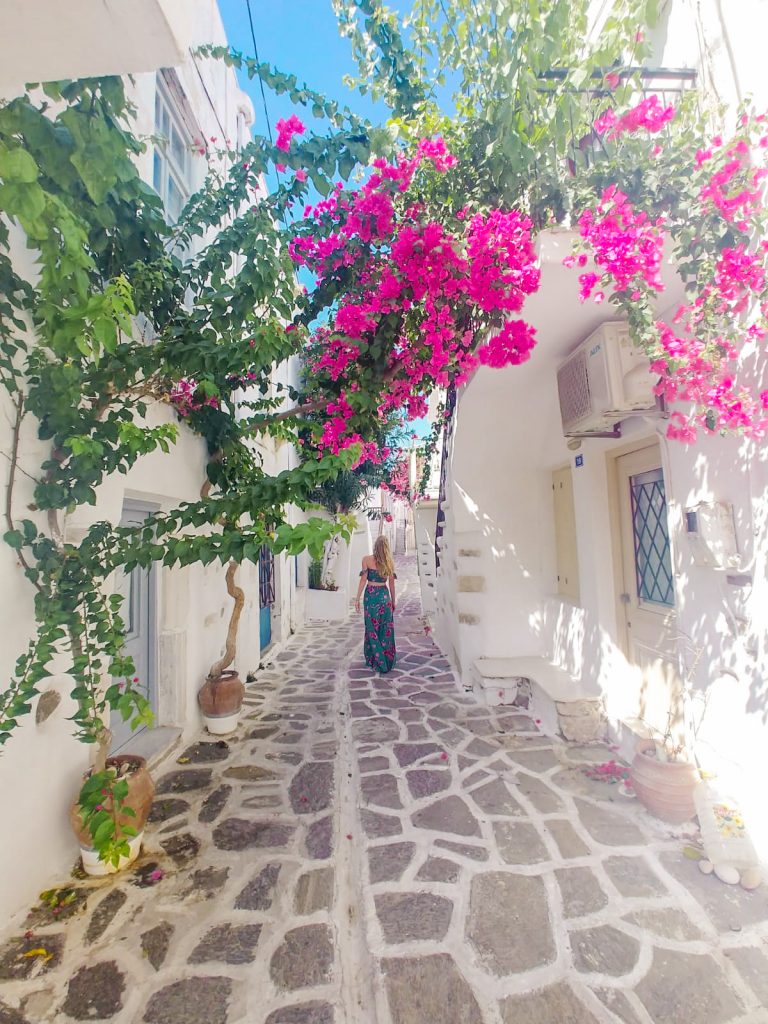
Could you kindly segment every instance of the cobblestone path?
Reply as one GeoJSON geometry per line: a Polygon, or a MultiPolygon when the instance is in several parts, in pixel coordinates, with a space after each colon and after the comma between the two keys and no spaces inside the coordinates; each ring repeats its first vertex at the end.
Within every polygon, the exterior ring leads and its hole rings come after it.
{"type": "Polygon", "coordinates": [[[399,664],[391,677],[373,678],[361,661],[361,620],[310,627],[288,645],[250,688],[238,733],[219,743],[206,736],[154,772],[158,790],[142,858],[130,871],[104,882],[68,880],[73,893],[57,913],[39,908],[4,938],[0,952],[0,1024],[84,1021],[166,1024],[768,1024],[768,895],[724,886],[682,855],[684,843],[609,785],[588,779],[584,767],[612,756],[606,747],[570,747],[539,735],[536,723],[521,709],[484,710],[458,688],[446,662],[423,630],[413,565],[408,563],[397,617],[399,664]]]}

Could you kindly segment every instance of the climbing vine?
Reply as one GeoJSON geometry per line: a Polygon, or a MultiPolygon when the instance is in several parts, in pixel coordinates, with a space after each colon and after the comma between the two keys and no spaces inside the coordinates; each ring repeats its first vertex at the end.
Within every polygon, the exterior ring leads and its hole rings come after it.
{"type": "MultiPolygon", "coordinates": [[[[259,137],[239,153],[228,151],[174,225],[167,224],[160,200],[138,175],[135,160],[146,144],[132,133],[133,112],[118,78],[46,84],[0,107],[0,382],[12,425],[5,507],[5,536],[34,592],[37,629],[0,696],[0,743],[5,743],[29,711],[43,681],[54,672],[71,676],[75,732],[83,742],[98,744],[97,777],[103,774],[110,711],[139,726],[152,714],[130,658],[125,655],[121,597],[109,591],[112,574],[157,562],[167,566],[255,561],[263,543],[279,551],[320,553],[326,540],[342,527],[314,517],[294,527],[286,523],[286,506],[310,507],[316,487],[353,462],[355,451],[313,460],[270,477],[251,441],[255,435],[293,438],[305,414],[299,393],[272,380],[275,366],[300,350],[300,337],[284,330],[296,307],[295,276],[281,236],[281,220],[306,187],[300,174],[268,194],[263,185],[264,171],[286,153],[259,137]],[[73,533],[68,527],[79,510],[96,504],[100,487],[112,474],[125,474],[148,453],[168,453],[187,428],[201,434],[208,452],[208,470],[200,498],[149,516],[140,527],[124,527],[101,520],[73,533]],[[30,459],[29,449],[40,452],[36,466],[30,459]],[[23,258],[24,245],[32,256],[31,266],[23,258]]],[[[327,113],[325,106],[314,111],[327,125],[286,158],[311,164],[314,183],[330,189],[330,178],[349,175],[357,160],[367,161],[370,143],[362,122],[327,113]]],[[[87,816],[109,857],[115,852],[100,811],[87,816]]]]}

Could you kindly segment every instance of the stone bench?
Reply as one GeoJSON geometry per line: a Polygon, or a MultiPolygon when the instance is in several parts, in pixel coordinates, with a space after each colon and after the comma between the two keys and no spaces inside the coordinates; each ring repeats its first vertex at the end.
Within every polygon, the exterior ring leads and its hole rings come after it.
{"type": "Polygon", "coordinates": [[[489,706],[510,705],[528,708],[534,718],[540,720],[542,731],[548,734],[560,734],[567,740],[582,743],[604,738],[605,728],[602,701],[585,691],[580,679],[544,657],[530,656],[513,658],[480,658],[473,663],[472,690],[481,702],[489,706]]]}

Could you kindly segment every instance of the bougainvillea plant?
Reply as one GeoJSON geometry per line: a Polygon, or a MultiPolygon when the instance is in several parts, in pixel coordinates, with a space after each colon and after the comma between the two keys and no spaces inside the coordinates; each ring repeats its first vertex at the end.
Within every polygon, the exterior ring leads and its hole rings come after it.
{"type": "Polygon", "coordinates": [[[667,436],[686,442],[695,440],[699,432],[735,432],[759,441],[768,432],[768,392],[756,386],[755,359],[764,348],[768,324],[768,208],[764,191],[768,172],[768,121],[763,114],[741,113],[736,131],[729,137],[691,132],[690,121],[652,95],[622,111],[609,107],[594,123],[605,147],[604,166],[598,161],[594,177],[600,186],[596,198],[584,192],[577,224],[581,242],[565,264],[579,267],[579,295],[582,301],[610,299],[627,317],[635,338],[641,341],[651,357],[651,371],[658,379],[656,390],[672,409],[667,436]],[[665,258],[677,270],[685,286],[685,299],[666,320],[659,316],[666,288],[661,272],[665,258]]]}
{"type": "MultiPolygon", "coordinates": [[[[257,560],[263,544],[279,551],[322,553],[326,540],[344,527],[315,517],[291,526],[287,508],[311,508],[313,491],[355,459],[354,449],[270,475],[251,439],[293,437],[300,416],[283,407],[299,396],[273,380],[275,368],[300,349],[299,337],[283,329],[295,308],[295,278],[281,235],[281,220],[303,185],[298,176],[269,193],[262,184],[266,170],[280,159],[312,167],[313,181],[327,189],[370,155],[370,139],[361,120],[266,68],[272,87],[309,106],[323,125],[303,153],[296,121],[286,123],[275,145],[260,136],[239,152],[212,153],[201,144],[196,155],[210,161],[208,178],[171,226],[160,202],[137,172],[136,157],[147,144],[134,135],[134,113],[120,78],[47,84],[0,105],[0,387],[10,427],[4,537],[34,594],[36,628],[0,693],[0,745],[10,740],[50,677],[69,678],[74,734],[97,749],[90,788],[112,792],[114,781],[105,765],[111,716],[120,716],[135,727],[151,722],[151,707],[124,644],[125,628],[113,575],[159,563],[169,568],[218,561],[227,566],[227,583],[239,563],[257,560]],[[151,515],[138,527],[116,525],[89,512],[109,476],[128,473],[144,455],[169,456],[183,430],[200,434],[201,496],[151,515]],[[67,529],[72,516],[84,511],[88,528],[67,529]],[[35,262],[18,259],[25,247],[34,252],[35,262]]],[[[116,839],[85,789],[80,804],[100,856],[113,858],[116,839]]]]}
{"type": "Polygon", "coordinates": [[[334,397],[323,406],[326,417],[317,448],[335,453],[359,443],[364,457],[371,457],[363,431],[370,428],[371,417],[385,417],[393,410],[404,410],[409,419],[425,415],[431,390],[465,379],[479,363],[500,366],[526,361],[535,342],[535,333],[523,320],[509,318],[522,310],[525,299],[538,288],[539,278],[529,219],[514,211],[491,210],[469,216],[462,208],[444,224],[431,217],[419,196],[431,177],[448,173],[455,162],[441,138],[420,140],[412,157],[400,152],[395,160],[375,159],[372,174],[361,188],[348,192],[338,185],[328,198],[306,208],[304,224],[297,227],[289,249],[295,264],[313,273],[316,285],[297,321],[312,324],[319,303],[336,296],[329,321],[312,331],[313,375],[334,397]]]}

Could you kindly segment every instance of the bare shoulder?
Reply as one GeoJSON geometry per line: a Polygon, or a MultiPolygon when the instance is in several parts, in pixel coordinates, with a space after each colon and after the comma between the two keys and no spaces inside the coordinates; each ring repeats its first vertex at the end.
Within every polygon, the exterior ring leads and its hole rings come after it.
{"type": "Polygon", "coordinates": [[[371,567],[374,563],[374,559],[371,555],[367,555],[362,558],[362,567],[367,568],[371,567]]]}

